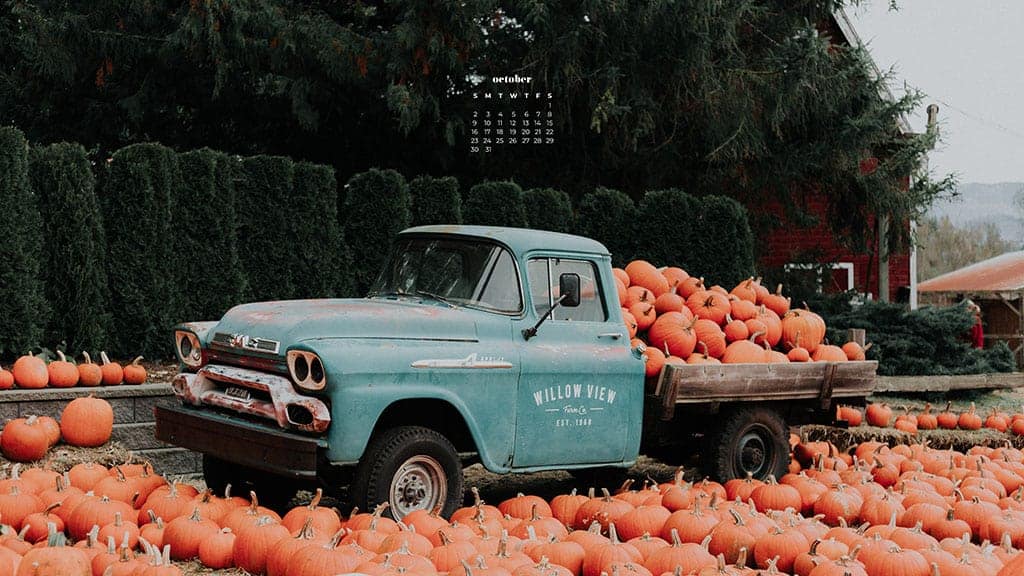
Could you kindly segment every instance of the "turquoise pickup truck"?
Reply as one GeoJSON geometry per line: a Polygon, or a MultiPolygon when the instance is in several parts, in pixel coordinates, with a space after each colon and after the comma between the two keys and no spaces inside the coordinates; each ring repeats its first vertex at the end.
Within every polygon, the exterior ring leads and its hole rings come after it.
{"type": "Polygon", "coordinates": [[[788,463],[788,424],[832,421],[834,397],[860,404],[871,391],[876,365],[872,362],[667,367],[656,381],[646,381],[642,351],[631,347],[618,302],[609,252],[598,242],[577,236],[523,229],[469,226],[422,226],[400,232],[380,277],[366,298],[263,302],[236,306],[218,321],[185,323],[174,329],[175,347],[183,368],[172,382],[181,406],[157,408],[157,438],[202,453],[204,474],[209,487],[253,487],[266,499],[287,499],[301,486],[348,487],[349,500],[364,509],[385,501],[396,519],[416,509],[440,507],[447,514],[463,504],[463,466],[476,461],[494,473],[626,469],[644,452],[671,461],[703,451],[706,473],[719,477],[782,475],[788,463]]]}

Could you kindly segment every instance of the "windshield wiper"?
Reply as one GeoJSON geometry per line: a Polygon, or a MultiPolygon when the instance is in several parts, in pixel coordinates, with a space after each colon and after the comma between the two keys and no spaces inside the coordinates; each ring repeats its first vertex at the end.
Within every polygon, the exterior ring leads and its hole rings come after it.
{"type": "Polygon", "coordinates": [[[427,291],[417,289],[413,292],[418,295],[427,297],[436,300],[445,304],[452,308],[456,305],[444,297],[427,291]]]}
{"type": "Polygon", "coordinates": [[[406,291],[396,290],[384,290],[380,291],[373,292],[367,295],[368,298],[380,297],[399,296],[410,296],[414,295],[406,291]]]}

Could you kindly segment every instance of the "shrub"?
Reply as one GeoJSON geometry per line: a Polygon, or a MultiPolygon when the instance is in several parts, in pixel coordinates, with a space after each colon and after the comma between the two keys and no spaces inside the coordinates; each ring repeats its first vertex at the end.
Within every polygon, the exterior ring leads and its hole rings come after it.
{"type": "Polygon", "coordinates": [[[168,356],[171,352],[170,331],[174,324],[186,320],[180,309],[179,265],[186,255],[178,250],[178,238],[172,227],[172,192],[180,182],[177,155],[170,149],[160,145],[147,143],[128,146],[115,152],[109,162],[102,201],[109,256],[106,260],[111,299],[112,325],[110,347],[122,356],[138,353],[153,357],[168,356]]]}
{"type": "Polygon", "coordinates": [[[293,298],[298,292],[294,277],[296,273],[293,255],[292,235],[294,203],[291,197],[295,166],[290,158],[277,156],[256,156],[243,159],[236,191],[238,222],[239,256],[247,282],[248,292],[245,299],[262,301],[293,298]]]}
{"type": "Polygon", "coordinates": [[[33,187],[43,209],[41,213],[46,232],[44,244],[47,263],[43,271],[46,298],[52,313],[45,337],[48,345],[64,342],[69,351],[98,350],[106,346],[106,335],[110,317],[108,284],[105,266],[108,257],[106,237],[90,161],[84,148],[79,144],[60,143],[42,147],[34,147],[30,155],[30,172],[33,187]]]}
{"type": "Polygon", "coordinates": [[[697,209],[694,230],[696,236],[693,255],[694,269],[698,271],[707,270],[708,277],[730,289],[743,280],[755,275],[755,250],[753,237],[745,207],[731,198],[713,195],[696,198],[697,209]]]}
{"type": "Polygon", "coordinates": [[[973,314],[964,305],[941,307],[928,306],[912,311],[900,304],[870,301],[854,306],[850,304],[850,294],[826,297],[812,309],[820,311],[828,327],[828,339],[835,343],[845,342],[848,328],[863,328],[866,333],[866,341],[873,343],[866,357],[879,361],[878,373],[884,375],[948,375],[1011,371],[1015,368],[1012,353],[1004,344],[981,350],[971,347],[967,337],[974,322],[973,314]]]}
{"type": "Polygon", "coordinates": [[[535,188],[526,191],[523,196],[527,219],[529,226],[536,229],[568,233],[572,231],[575,227],[572,203],[568,195],[564,192],[549,188],[535,188]]]}
{"type": "Polygon", "coordinates": [[[639,218],[639,211],[631,198],[620,191],[601,187],[583,196],[577,209],[577,233],[599,241],[611,252],[613,266],[623,266],[633,259],[636,251],[637,225],[639,218]]]}
{"type": "Polygon", "coordinates": [[[516,183],[509,181],[502,182],[483,182],[472,187],[467,193],[463,203],[463,212],[464,222],[468,224],[492,226],[527,227],[527,221],[522,189],[516,183]]]}
{"type": "Polygon", "coordinates": [[[183,317],[193,320],[214,320],[220,318],[227,309],[243,301],[246,285],[238,249],[236,229],[237,223],[235,180],[238,170],[238,161],[228,155],[208,149],[202,149],[180,154],[178,158],[181,174],[181,183],[174,202],[175,243],[183,256],[179,270],[181,286],[184,292],[183,317]]]}
{"type": "Polygon", "coordinates": [[[48,312],[41,273],[43,240],[42,225],[38,200],[31,186],[28,168],[28,146],[23,134],[19,130],[9,127],[0,127],[0,227],[4,237],[0,244],[0,354],[7,356],[19,355],[40,344],[48,316],[48,312]]]}
{"type": "Polygon", "coordinates": [[[337,186],[334,169],[328,166],[303,162],[295,165],[294,178],[292,223],[297,224],[292,239],[293,254],[292,259],[299,273],[295,279],[299,297],[308,298],[347,296],[352,292],[351,277],[343,273],[351,268],[351,257],[338,222],[337,207],[337,186]]]}
{"type": "Polygon", "coordinates": [[[353,176],[348,182],[347,201],[342,219],[345,223],[345,238],[353,256],[354,291],[358,296],[365,295],[382,268],[392,242],[397,233],[409,225],[411,218],[411,201],[408,185],[402,175],[392,170],[372,169],[353,176]]]}
{"type": "Polygon", "coordinates": [[[419,176],[410,182],[409,187],[412,204],[412,225],[445,224],[462,224],[462,203],[457,179],[453,177],[436,178],[429,176],[419,176]]]}

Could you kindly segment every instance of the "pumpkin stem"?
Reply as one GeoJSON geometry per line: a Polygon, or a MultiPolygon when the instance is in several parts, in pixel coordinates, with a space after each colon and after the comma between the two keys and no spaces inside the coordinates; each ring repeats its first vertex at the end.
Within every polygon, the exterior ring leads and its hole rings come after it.
{"type": "Polygon", "coordinates": [[[134,366],[138,366],[140,361],[144,359],[142,355],[138,356],[132,361],[131,365],[134,366]]]}
{"type": "Polygon", "coordinates": [[[307,507],[310,511],[315,511],[318,506],[323,494],[323,488],[317,487],[316,491],[309,504],[307,507]]]}

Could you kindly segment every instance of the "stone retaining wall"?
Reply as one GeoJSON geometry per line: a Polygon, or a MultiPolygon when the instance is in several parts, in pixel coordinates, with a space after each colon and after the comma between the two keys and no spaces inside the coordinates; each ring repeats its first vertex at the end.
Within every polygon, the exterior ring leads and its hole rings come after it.
{"type": "Polygon", "coordinates": [[[157,472],[164,475],[193,475],[201,472],[201,457],[196,453],[156,441],[153,408],[159,405],[174,405],[178,403],[169,385],[165,383],[154,383],[135,386],[81,387],[62,389],[29,389],[6,390],[0,393],[0,423],[9,419],[30,415],[47,415],[58,419],[63,408],[72,399],[90,394],[108,401],[114,409],[114,426],[112,438],[142,459],[149,460],[157,472]]]}

